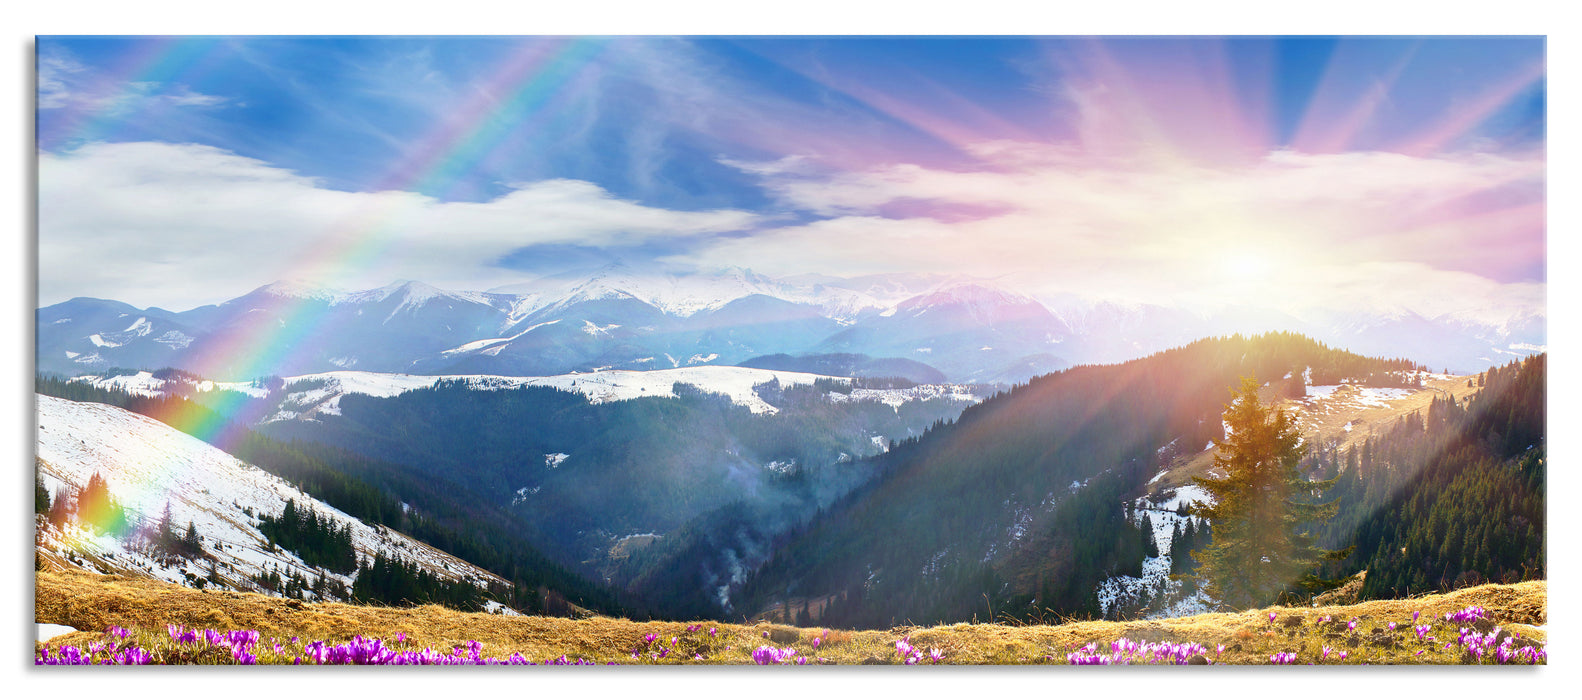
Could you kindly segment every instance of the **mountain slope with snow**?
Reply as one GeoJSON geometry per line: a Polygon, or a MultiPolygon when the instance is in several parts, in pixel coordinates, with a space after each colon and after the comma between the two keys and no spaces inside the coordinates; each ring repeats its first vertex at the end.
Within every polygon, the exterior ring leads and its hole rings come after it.
{"type": "MultiPolygon", "coordinates": [[[[336,529],[349,525],[354,548],[361,557],[399,557],[445,580],[466,580],[480,586],[509,584],[496,575],[382,526],[371,526],[321,502],[279,478],[240,461],[210,445],[155,420],[103,404],[75,402],[37,394],[37,476],[55,499],[84,487],[95,472],[106,481],[110,495],[128,512],[132,522],[150,526],[160,520],[168,505],[172,523],[179,531],[192,522],[222,588],[265,592],[252,578],[271,570],[303,572],[309,579],[327,578],[350,587],[353,577],[307,566],[296,554],[271,546],[259,529],[260,516],[279,517],[290,499],[330,520],[336,529]]],[[[40,530],[39,552],[58,558],[69,558],[85,568],[185,583],[210,576],[211,564],[159,555],[140,543],[136,533],[106,534],[72,524],[61,530],[47,528],[40,530]]]]}

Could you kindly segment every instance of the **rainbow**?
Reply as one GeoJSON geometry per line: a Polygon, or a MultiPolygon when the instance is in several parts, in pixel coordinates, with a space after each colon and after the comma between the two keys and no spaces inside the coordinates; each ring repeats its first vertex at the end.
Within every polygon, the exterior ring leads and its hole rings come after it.
{"type": "MultiPolygon", "coordinates": [[[[587,84],[584,74],[608,41],[588,38],[555,38],[546,40],[524,40],[505,53],[473,96],[412,146],[380,179],[373,191],[444,193],[485,162],[497,146],[527,124],[552,117],[557,96],[575,93],[587,84]]],[[[228,329],[209,339],[197,365],[222,371],[231,379],[261,378],[310,350],[328,329],[323,326],[327,307],[308,298],[272,297],[270,307],[254,315],[260,320],[228,329]]],[[[293,263],[293,278],[331,281],[374,264],[396,242],[388,232],[397,210],[390,198],[369,197],[364,206],[328,228],[312,253],[293,263]]],[[[262,417],[263,407],[231,392],[219,392],[229,398],[208,408],[190,407],[159,418],[223,449],[231,449],[242,430],[262,417]]],[[[168,47],[143,61],[163,71],[172,71],[178,56],[195,55],[193,51],[168,47]]]]}
{"type": "MultiPolygon", "coordinates": [[[[585,37],[520,41],[504,55],[468,101],[421,137],[377,181],[373,191],[423,192],[444,197],[467,175],[486,163],[497,146],[521,129],[554,116],[557,96],[574,95],[588,86],[587,69],[609,42],[585,37]]],[[[326,305],[307,298],[271,297],[254,322],[232,327],[207,341],[198,366],[221,369],[229,378],[249,379],[265,376],[311,350],[325,333],[326,305]]],[[[120,97],[95,110],[79,108],[69,113],[54,137],[40,133],[40,147],[114,139],[124,101],[136,97],[136,83],[170,83],[188,79],[201,70],[217,43],[212,39],[156,38],[136,47],[107,78],[130,87],[120,97]]],[[[329,226],[312,254],[295,261],[293,278],[329,281],[372,264],[395,243],[388,230],[397,212],[391,198],[371,197],[363,208],[329,226]]],[[[260,421],[268,406],[239,392],[215,391],[204,402],[168,401],[150,417],[233,453],[254,424],[260,421]]],[[[175,463],[157,482],[116,485],[126,493],[110,493],[117,502],[144,505],[157,502],[164,484],[181,482],[196,466],[175,463]]],[[[83,523],[118,536],[130,523],[105,503],[92,501],[77,516],[83,523]]],[[[144,512],[144,518],[157,518],[159,514],[144,512]]]]}

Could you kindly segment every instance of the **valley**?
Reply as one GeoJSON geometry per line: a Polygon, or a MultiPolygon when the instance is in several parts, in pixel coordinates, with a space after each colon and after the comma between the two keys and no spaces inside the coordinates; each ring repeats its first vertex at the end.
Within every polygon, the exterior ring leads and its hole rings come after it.
{"type": "MultiPolygon", "coordinates": [[[[1156,617],[1209,611],[1213,602],[1171,576],[1189,572],[1193,530],[1206,531],[1206,521],[1184,513],[1206,497],[1191,479],[1209,476],[1223,398],[1215,389],[1243,376],[1265,376],[1264,398],[1294,415],[1306,440],[1319,449],[1308,456],[1315,474],[1335,473],[1405,421],[1418,420],[1455,394],[1457,406],[1478,406],[1486,375],[1440,375],[1408,362],[1367,359],[1288,334],[1203,341],[1121,365],[1072,368],[1011,388],[830,376],[779,370],[709,366],[648,371],[611,370],[546,377],[400,375],[341,371],[241,383],[214,382],[185,372],[117,372],[53,384],[55,393],[85,392],[182,423],[170,402],[202,408],[280,445],[323,445],[331,472],[338,454],[372,461],[347,474],[400,500],[394,528],[436,520],[456,529],[485,517],[520,546],[531,546],[581,580],[572,589],[605,589],[625,609],[668,618],[762,618],[857,627],[890,626],[903,619],[964,620],[993,609],[1023,616],[1048,610],[1099,617],[1156,617]]],[[[1360,467],[1348,470],[1355,505],[1346,522],[1360,522],[1379,495],[1368,481],[1404,484],[1403,477],[1365,476],[1360,467]]],[[[541,587],[525,607],[542,610],[565,595],[541,587]]],[[[146,503],[136,505],[141,522],[155,518],[146,503]]],[[[509,572],[491,583],[498,591],[514,578],[509,572]]],[[[45,490],[70,491],[63,479],[45,490]]]]}

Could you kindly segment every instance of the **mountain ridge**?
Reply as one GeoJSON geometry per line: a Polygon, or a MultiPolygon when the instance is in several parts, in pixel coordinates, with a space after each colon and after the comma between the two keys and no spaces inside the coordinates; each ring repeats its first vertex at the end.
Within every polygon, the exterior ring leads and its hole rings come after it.
{"type": "Polygon", "coordinates": [[[1207,312],[1070,295],[1040,300],[987,280],[942,275],[804,276],[776,279],[738,268],[715,273],[671,274],[615,265],[576,274],[561,274],[481,292],[447,290],[407,279],[369,290],[346,292],[289,281],[265,285],[232,300],[179,312],[133,307],[118,301],[77,298],[37,310],[37,367],[62,374],[116,367],[151,369],[174,367],[229,379],[347,369],[429,374],[480,373],[532,376],[607,368],[643,369],[701,363],[731,364],[771,354],[851,353],[912,359],[942,370],[950,381],[1015,383],[1073,365],[1124,361],[1209,336],[1284,329],[1367,354],[1412,357],[1431,366],[1468,373],[1538,351],[1546,346],[1546,316],[1541,310],[1502,315],[1486,309],[1428,317],[1406,309],[1391,313],[1311,314],[1304,318],[1250,306],[1207,312]],[[237,357],[238,350],[278,338],[292,339],[266,355],[237,357]],[[128,334],[141,317],[147,326],[145,335],[128,334]]]}

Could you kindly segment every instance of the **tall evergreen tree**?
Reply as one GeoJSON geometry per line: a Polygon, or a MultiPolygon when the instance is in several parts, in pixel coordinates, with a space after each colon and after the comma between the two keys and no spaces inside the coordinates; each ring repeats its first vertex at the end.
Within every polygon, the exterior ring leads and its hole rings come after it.
{"type": "Polygon", "coordinates": [[[1244,377],[1223,417],[1229,429],[1224,439],[1215,441],[1214,467],[1226,476],[1219,478],[1193,478],[1214,497],[1214,505],[1194,506],[1193,512],[1210,520],[1212,543],[1192,552],[1206,592],[1226,606],[1238,609],[1268,604],[1290,589],[1322,587],[1323,582],[1312,575],[1320,559],[1339,558],[1346,553],[1321,551],[1306,524],[1334,516],[1336,503],[1316,504],[1316,496],[1332,485],[1333,481],[1308,481],[1297,468],[1305,450],[1294,416],[1259,401],[1257,381],[1244,377]]]}
{"type": "Polygon", "coordinates": [[[50,511],[51,503],[51,498],[41,479],[36,476],[35,481],[35,513],[41,515],[46,514],[50,511]]]}

